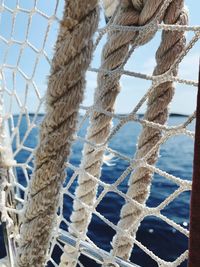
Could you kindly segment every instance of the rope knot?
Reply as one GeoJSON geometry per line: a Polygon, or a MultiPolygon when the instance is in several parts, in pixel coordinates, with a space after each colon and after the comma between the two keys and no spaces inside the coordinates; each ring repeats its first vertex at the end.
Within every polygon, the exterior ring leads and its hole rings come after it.
{"type": "Polygon", "coordinates": [[[141,158],[137,159],[133,159],[131,163],[132,168],[134,169],[138,168],[145,167],[146,164],[146,160],[144,158],[141,158]]]}
{"type": "Polygon", "coordinates": [[[134,42],[134,45],[137,46],[141,46],[146,44],[147,43],[153,38],[156,33],[158,29],[158,23],[159,23],[157,19],[153,19],[153,20],[139,30],[139,33],[137,37],[134,42]]]}

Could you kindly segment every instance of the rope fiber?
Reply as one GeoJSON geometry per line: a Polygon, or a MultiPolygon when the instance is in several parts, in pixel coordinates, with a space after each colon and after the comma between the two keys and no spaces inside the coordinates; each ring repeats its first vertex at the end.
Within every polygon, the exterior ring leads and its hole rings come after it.
{"type": "MultiPolygon", "coordinates": [[[[141,222],[150,216],[154,217],[156,222],[166,223],[169,229],[173,229],[173,236],[180,234],[187,240],[190,234],[188,229],[181,221],[183,217],[177,219],[177,214],[172,218],[165,212],[168,205],[172,205],[177,198],[186,205],[184,196],[189,196],[192,186],[191,178],[180,172],[179,176],[165,165],[160,165],[160,147],[175,137],[188,138],[187,148],[193,142],[195,135],[193,128],[196,115],[195,110],[191,115],[182,118],[180,125],[172,125],[168,122],[169,106],[174,97],[176,85],[180,84],[185,91],[195,90],[199,85],[193,74],[193,80],[189,80],[179,66],[185,57],[190,59],[190,55],[196,55],[195,44],[199,44],[200,25],[188,25],[188,15],[183,0],[84,0],[55,0],[47,5],[40,1],[5,1],[0,4],[0,43],[2,54],[0,58],[0,213],[6,232],[7,257],[0,260],[0,267],[5,266],[31,267],[36,266],[68,267],[96,265],[122,267],[135,266],[134,262],[138,262],[137,249],[142,251],[152,262],[161,267],[177,267],[188,259],[188,250],[177,247],[162,258],[159,250],[166,241],[160,242],[159,247],[154,248],[154,243],[146,245],[137,234],[141,222]],[[151,74],[132,70],[136,62],[137,50],[159,36],[161,30],[161,42],[155,56],[156,65],[151,74]],[[150,85],[139,100],[131,99],[132,95],[127,95],[127,102],[136,103],[128,114],[116,114],[116,106],[124,94],[123,84],[130,84],[130,90],[140,90],[140,86],[136,79],[142,82],[142,87],[146,86],[146,79],[150,85]],[[171,193],[166,192],[155,207],[149,206],[147,201],[151,192],[151,184],[155,182],[154,173],[167,184],[173,184],[171,193]],[[122,135],[128,122],[142,127],[139,135],[135,132],[122,135]],[[91,89],[95,89],[93,100],[88,105],[88,95],[91,95],[91,89]],[[146,111],[144,115],[138,115],[146,104],[146,111]],[[86,101],[81,105],[86,90],[86,101]],[[115,202],[110,200],[114,194],[115,202]],[[99,10],[99,2],[103,6],[99,10]],[[10,130],[5,131],[7,125],[10,130]]],[[[144,66],[153,58],[150,50],[145,56],[144,66]]],[[[170,161],[178,162],[170,153],[170,161]]],[[[171,250],[173,239],[167,243],[171,250]]]]}
{"type": "Polygon", "coordinates": [[[18,252],[18,266],[22,267],[35,266],[44,266],[52,230],[55,223],[57,210],[60,197],[60,193],[65,176],[64,165],[65,160],[69,157],[71,145],[76,128],[78,109],[83,98],[83,94],[85,85],[85,73],[90,63],[93,49],[93,43],[92,38],[98,24],[98,13],[97,0],[84,1],[78,0],[66,1],[63,18],[60,24],[60,30],[55,48],[55,52],[50,73],[47,93],[46,98],[46,115],[41,125],[40,132],[40,141],[35,153],[35,169],[28,190],[28,196],[26,200],[25,209],[22,218],[22,224],[20,230],[20,240],[18,252]]]}

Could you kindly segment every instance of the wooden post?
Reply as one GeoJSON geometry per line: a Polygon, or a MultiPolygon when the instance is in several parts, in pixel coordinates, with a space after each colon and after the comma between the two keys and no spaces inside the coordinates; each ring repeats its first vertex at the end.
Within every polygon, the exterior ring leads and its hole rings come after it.
{"type": "Polygon", "coordinates": [[[189,249],[189,267],[199,267],[200,265],[200,70],[199,72],[199,84],[198,89],[197,104],[196,125],[195,143],[194,154],[193,176],[192,192],[191,196],[190,227],[189,249]]]}

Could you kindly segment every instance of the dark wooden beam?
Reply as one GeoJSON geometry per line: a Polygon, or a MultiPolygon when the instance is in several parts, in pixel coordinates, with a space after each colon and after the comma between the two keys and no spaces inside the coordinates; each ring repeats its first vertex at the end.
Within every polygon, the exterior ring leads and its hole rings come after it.
{"type": "Polygon", "coordinates": [[[199,72],[199,82],[197,100],[197,104],[196,125],[195,141],[194,154],[193,175],[193,180],[191,198],[190,219],[190,228],[189,249],[189,267],[200,267],[200,70],[199,72]]]}

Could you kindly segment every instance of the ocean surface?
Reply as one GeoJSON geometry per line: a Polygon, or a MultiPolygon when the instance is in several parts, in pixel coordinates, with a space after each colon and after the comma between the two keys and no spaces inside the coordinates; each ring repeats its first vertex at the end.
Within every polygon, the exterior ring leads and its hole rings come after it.
{"type": "MultiPolygon", "coordinates": [[[[137,234],[137,239],[157,255],[163,259],[169,261],[175,260],[188,246],[188,239],[183,235],[164,222],[154,217],[146,217],[142,223],[137,234]]],[[[192,175],[193,149],[193,141],[191,138],[181,135],[169,139],[166,143],[161,146],[160,155],[157,165],[159,168],[169,173],[184,179],[191,179],[192,175]]],[[[112,148],[130,157],[134,156],[138,136],[141,130],[140,124],[134,122],[130,122],[123,126],[118,133],[114,136],[109,145],[112,148]]],[[[186,228],[189,228],[189,208],[190,192],[184,192],[175,200],[166,207],[161,213],[186,228]]],[[[88,236],[101,248],[108,251],[111,249],[110,243],[115,232],[96,216],[93,216],[89,229],[88,236]]],[[[150,197],[147,202],[147,206],[156,207],[168,196],[178,188],[175,184],[160,176],[155,174],[153,180],[150,197]]],[[[119,219],[120,209],[125,201],[115,193],[107,193],[96,209],[99,212],[112,222],[116,224],[119,219]]],[[[112,184],[122,173],[128,167],[128,163],[118,158],[113,158],[109,165],[105,164],[103,166],[101,180],[112,184]]],[[[148,256],[139,247],[135,246],[130,260],[142,267],[153,267],[158,265],[148,256]]],[[[84,144],[80,142],[76,142],[73,146],[70,161],[73,165],[78,166],[80,162],[81,152],[84,144]]],[[[35,128],[29,135],[25,144],[33,148],[36,146],[38,132],[35,128]]],[[[66,219],[69,219],[72,205],[72,201],[69,197],[65,197],[64,210],[66,219]]],[[[185,121],[187,117],[181,116],[170,116],[169,121],[169,125],[178,125],[185,121]]],[[[79,259],[86,267],[95,267],[99,265],[83,256],[79,259]]],[[[20,125],[20,136],[22,140],[27,128],[25,116],[20,125]]],[[[22,151],[16,157],[19,163],[25,161],[29,155],[26,151],[22,151]]],[[[126,192],[127,188],[128,176],[117,189],[126,192]]],[[[78,134],[84,137],[88,122],[86,122],[78,134]]],[[[0,258],[5,254],[1,237],[1,243],[0,258]]],[[[17,169],[19,179],[23,181],[23,175],[21,171],[17,169]]],[[[77,182],[76,180],[70,189],[71,192],[74,192],[77,182]]],[[[66,181],[71,177],[72,171],[68,170],[66,181]]],[[[194,121],[189,127],[190,130],[194,130],[194,121]]],[[[186,267],[187,263],[185,262],[179,266],[186,267]]],[[[18,115],[14,119],[16,124],[18,120],[18,115]]],[[[39,116],[38,121],[42,121],[42,116],[39,116]]],[[[14,141],[13,148],[15,150],[16,144],[14,141]]],[[[103,189],[99,188],[98,195],[103,189]]],[[[54,254],[59,255],[58,249],[54,254]]],[[[115,119],[114,124],[118,123],[115,119]]],[[[29,117],[32,119],[33,115],[29,117]]]]}

